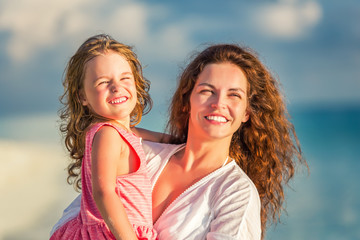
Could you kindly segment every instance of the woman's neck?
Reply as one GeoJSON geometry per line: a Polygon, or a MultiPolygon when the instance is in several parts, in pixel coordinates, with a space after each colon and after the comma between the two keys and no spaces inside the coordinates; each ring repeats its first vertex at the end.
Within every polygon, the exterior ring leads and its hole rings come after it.
{"type": "Polygon", "coordinates": [[[203,168],[216,169],[222,166],[228,156],[229,152],[229,148],[231,139],[223,139],[208,141],[201,140],[196,138],[189,137],[185,147],[182,151],[178,152],[175,156],[179,161],[181,165],[185,171],[189,171],[196,168],[203,168]]]}

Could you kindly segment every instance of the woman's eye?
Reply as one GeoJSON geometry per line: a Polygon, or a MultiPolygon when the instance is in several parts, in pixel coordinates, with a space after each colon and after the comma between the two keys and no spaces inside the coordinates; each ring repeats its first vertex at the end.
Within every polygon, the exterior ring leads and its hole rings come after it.
{"type": "Polygon", "coordinates": [[[200,93],[209,93],[209,94],[213,93],[213,91],[208,89],[204,89],[200,90],[200,93]]]}
{"type": "Polygon", "coordinates": [[[242,98],[240,94],[231,94],[228,96],[237,98],[241,99],[242,98]]]}

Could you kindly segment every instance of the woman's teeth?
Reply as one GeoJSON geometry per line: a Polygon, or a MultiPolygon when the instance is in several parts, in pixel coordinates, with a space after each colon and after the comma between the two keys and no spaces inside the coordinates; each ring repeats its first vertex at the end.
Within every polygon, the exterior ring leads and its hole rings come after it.
{"type": "Polygon", "coordinates": [[[208,120],[210,120],[224,123],[228,121],[227,119],[221,116],[206,116],[205,118],[208,120]]]}

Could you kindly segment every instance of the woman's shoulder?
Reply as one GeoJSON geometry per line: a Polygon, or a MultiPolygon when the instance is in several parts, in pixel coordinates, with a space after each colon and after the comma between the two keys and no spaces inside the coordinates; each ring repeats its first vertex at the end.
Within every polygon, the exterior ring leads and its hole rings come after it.
{"type": "Polygon", "coordinates": [[[260,239],[261,233],[261,226],[260,215],[261,207],[259,195],[254,184],[241,168],[237,165],[235,161],[232,161],[227,164],[216,171],[204,187],[207,191],[209,196],[209,206],[212,218],[211,225],[211,230],[206,237],[216,239],[260,239]]]}
{"type": "Polygon", "coordinates": [[[183,147],[185,145],[183,144],[170,144],[162,143],[147,141],[142,141],[142,146],[144,150],[146,157],[146,159],[150,159],[155,157],[156,156],[160,156],[161,158],[165,158],[166,156],[171,155],[179,149],[183,147]]]}
{"type": "Polygon", "coordinates": [[[148,174],[150,177],[152,183],[154,183],[164,167],[165,167],[168,160],[173,154],[184,146],[184,144],[180,145],[169,144],[159,143],[147,141],[143,141],[142,146],[145,153],[146,164],[147,168],[148,174]]]}
{"type": "Polygon", "coordinates": [[[213,223],[215,233],[216,232],[222,232],[225,234],[233,236],[237,236],[237,238],[252,239],[260,239],[261,231],[261,223],[260,218],[261,204],[258,192],[254,184],[241,168],[233,161],[225,166],[223,174],[217,179],[218,185],[211,204],[212,210],[216,218],[213,223]],[[258,237],[248,237],[253,235],[258,237]]]}
{"type": "Polygon", "coordinates": [[[252,181],[242,169],[237,165],[235,161],[233,161],[223,167],[225,168],[219,178],[217,179],[219,192],[218,198],[224,201],[239,202],[240,205],[254,205],[252,206],[260,209],[261,204],[259,194],[255,185],[252,181]]]}
{"type": "Polygon", "coordinates": [[[248,175],[243,170],[235,161],[234,159],[231,163],[232,163],[232,168],[230,174],[229,172],[229,177],[234,180],[234,184],[239,187],[242,188],[244,187],[252,191],[254,191],[254,193],[258,194],[257,189],[255,185],[248,175]]]}

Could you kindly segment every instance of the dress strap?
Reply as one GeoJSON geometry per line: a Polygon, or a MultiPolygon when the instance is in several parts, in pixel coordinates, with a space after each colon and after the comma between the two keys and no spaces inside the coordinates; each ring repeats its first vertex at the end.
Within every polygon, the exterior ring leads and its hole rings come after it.
{"type": "Polygon", "coordinates": [[[225,166],[228,161],[229,157],[228,155],[224,162],[222,166],[221,167],[225,166]]]}
{"type": "Polygon", "coordinates": [[[133,149],[138,156],[141,161],[141,162],[145,162],[145,154],[143,150],[141,145],[141,141],[138,136],[137,136],[133,133],[126,130],[126,129],[122,128],[117,125],[110,122],[99,122],[101,123],[97,123],[91,127],[86,136],[87,140],[86,140],[89,145],[88,148],[90,151],[89,155],[90,153],[91,155],[91,147],[93,140],[94,137],[97,131],[103,126],[110,126],[114,128],[131,148],[133,149]]]}

